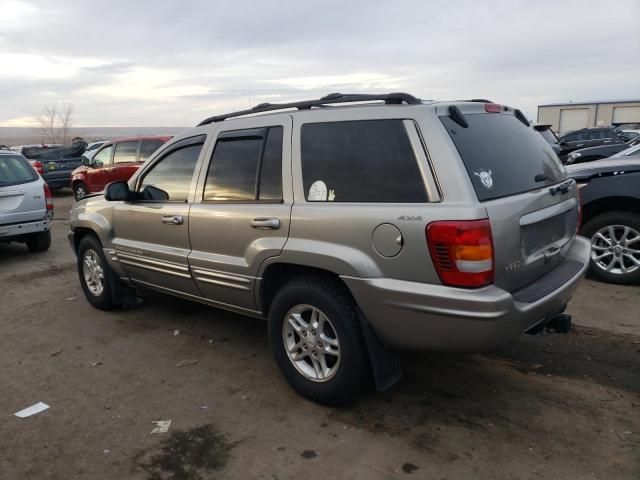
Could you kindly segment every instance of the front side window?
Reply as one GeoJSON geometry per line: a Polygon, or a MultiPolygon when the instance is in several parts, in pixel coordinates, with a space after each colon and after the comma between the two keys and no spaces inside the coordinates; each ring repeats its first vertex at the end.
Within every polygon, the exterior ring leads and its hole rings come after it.
{"type": "Polygon", "coordinates": [[[95,155],[93,159],[93,163],[97,166],[106,166],[111,164],[111,158],[113,149],[113,145],[109,145],[101,150],[95,155]]]}
{"type": "Polygon", "coordinates": [[[192,179],[197,161],[203,144],[196,144],[173,150],[156,163],[151,168],[143,177],[138,190],[142,200],[149,201],[187,201],[192,179]]]}
{"type": "Polygon", "coordinates": [[[387,203],[422,203],[428,201],[424,183],[403,120],[388,120],[351,121],[304,124],[301,130],[301,148],[303,183],[306,200],[312,202],[364,202],[387,203]]]}
{"type": "Polygon", "coordinates": [[[114,164],[123,163],[129,163],[137,161],[138,141],[131,141],[127,142],[123,142],[116,144],[114,156],[114,164]]]}
{"type": "Polygon", "coordinates": [[[219,137],[215,146],[205,185],[203,200],[208,201],[237,201],[241,202],[262,200],[277,201],[282,200],[282,151],[283,127],[270,127],[243,131],[225,132],[219,137]]]}

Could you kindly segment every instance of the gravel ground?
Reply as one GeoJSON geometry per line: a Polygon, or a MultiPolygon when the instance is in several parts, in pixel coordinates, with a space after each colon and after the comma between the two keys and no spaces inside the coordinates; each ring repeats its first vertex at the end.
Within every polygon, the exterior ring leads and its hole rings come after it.
{"type": "Polygon", "coordinates": [[[526,336],[490,355],[452,356],[425,354],[403,354],[404,380],[386,393],[367,392],[353,406],[335,409],[315,405],[297,396],[283,380],[271,359],[264,322],[145,291],[143,304],[133,309],[108,313],[92,309],[82,295],[75,270],[74,258],[65,238],[72,195],[65,191],[55,193],[54,243],[49,253],[29,254],[23,245],[0,245],[0,471],[0,479],[248,479],[330,478],[527,479],[640,479],[640,287],[620,287],[585,280],[568,308],[577,326],[571,334],[526,336]],[[25,420],[12,414],[41,400],[52,408],[25,420]],[[156,420],[173,420],[167,433],[151,434],[156,420]]]}

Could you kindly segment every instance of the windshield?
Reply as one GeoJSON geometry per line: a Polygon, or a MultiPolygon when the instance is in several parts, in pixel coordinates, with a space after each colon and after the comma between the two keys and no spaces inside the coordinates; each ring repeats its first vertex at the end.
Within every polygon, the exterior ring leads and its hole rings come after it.
{"type": "Polygon", "coordinates": [[[18,185],[32,182],[38,179],[38,175],[31,165],[22,156],[14,155],[0,155],[0,187],[7,186],[18,185]]]}
{"type": "Polygon", "coordinates": [[[525,125],[512,114],[487,113],[465,115],[469,127],[464,128],[457,124],[448,116],[442,116],[441,120],[457,148],[469,175],[479,200],[484,201],[525,192],[556,183],[566,178],[566,172],[552,148],[535,130],[525,125]]]}

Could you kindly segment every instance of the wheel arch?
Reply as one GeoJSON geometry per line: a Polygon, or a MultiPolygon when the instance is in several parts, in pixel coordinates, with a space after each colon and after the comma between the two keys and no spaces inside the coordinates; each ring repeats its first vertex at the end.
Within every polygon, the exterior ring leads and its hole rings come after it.
{"type": "Polygon", "coordinates": [[[613,211],[627,211],[640,214],[640,200],[637,198],[626,196],[614,196],[610,197],[604,197],[589,202],[582,206],[582,221],[581,230],[587,222],[601,214],[613,211]]]}

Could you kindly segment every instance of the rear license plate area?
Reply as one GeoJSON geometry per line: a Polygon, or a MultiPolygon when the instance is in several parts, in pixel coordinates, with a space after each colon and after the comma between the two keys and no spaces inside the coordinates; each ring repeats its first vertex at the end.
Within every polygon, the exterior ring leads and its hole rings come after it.
{"type": "Polygon", "coordinates": [[[566,237],[567,229],[567,214],[566,212],[544,220],[539,222],[522,227],[523,250],[527,256],[543,250],[553,244],[566,237]]]}

